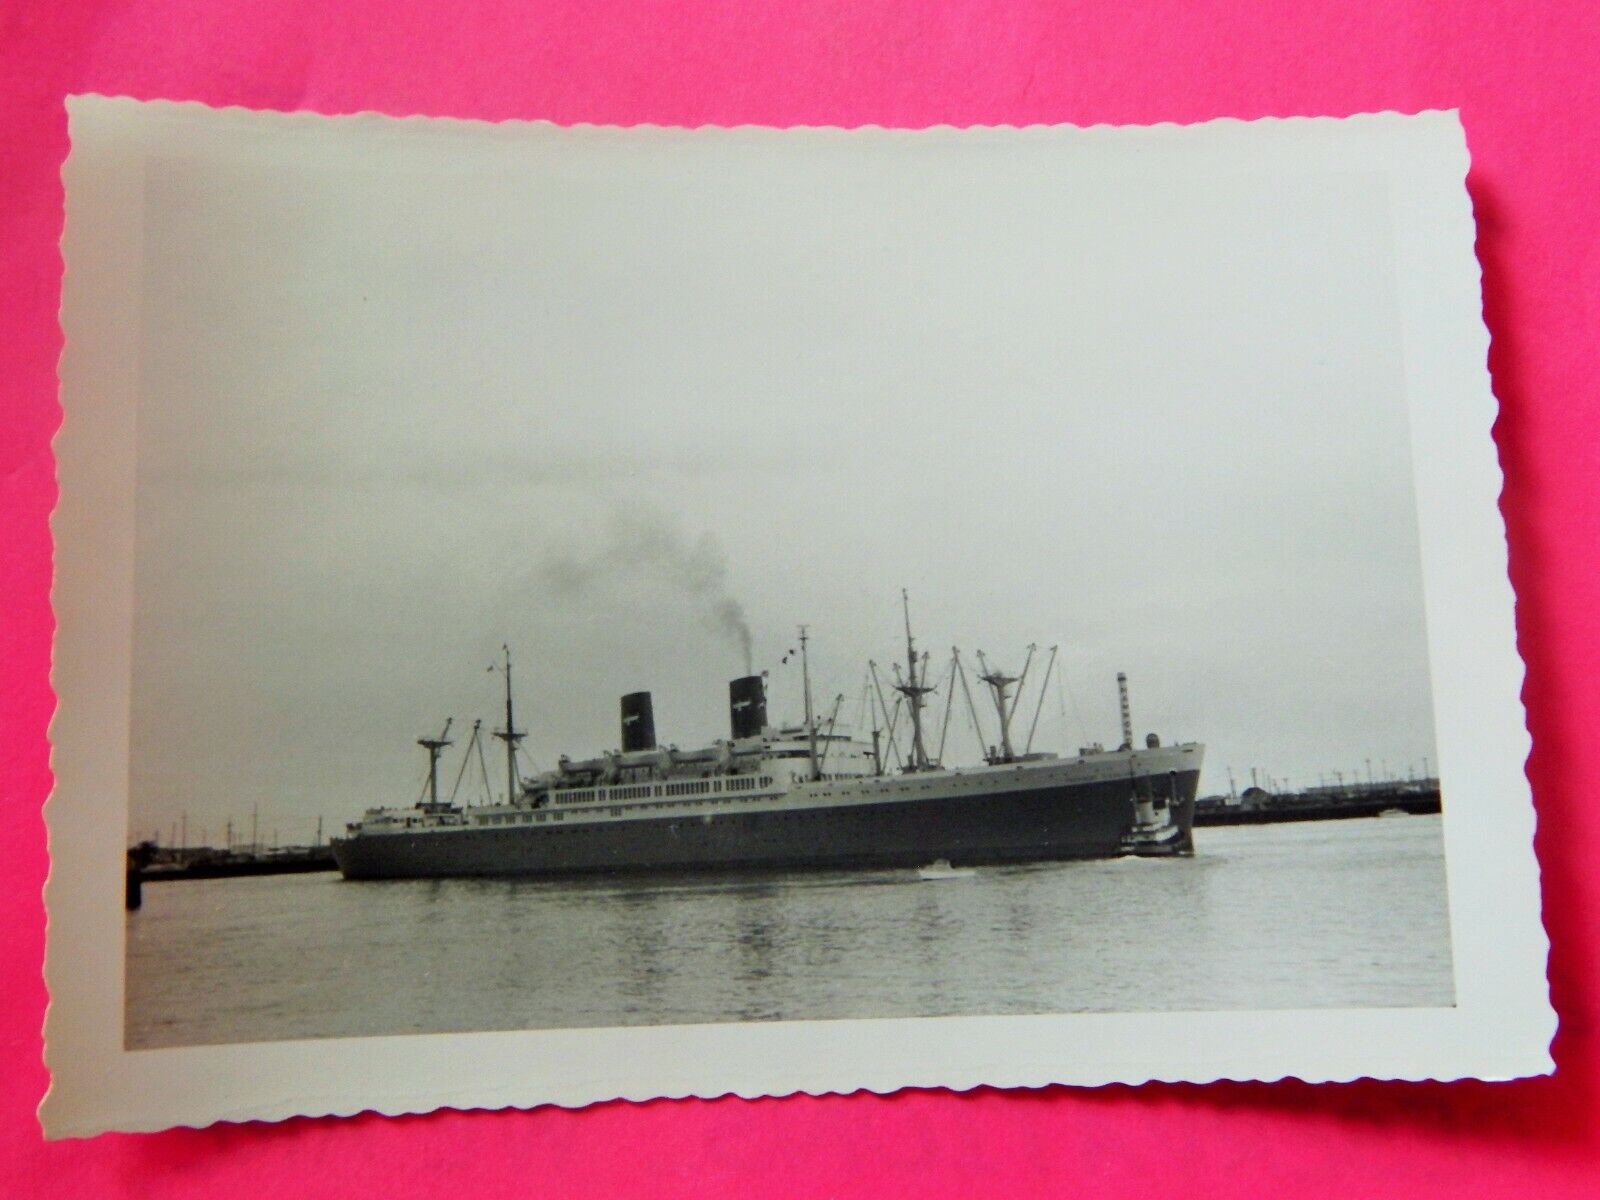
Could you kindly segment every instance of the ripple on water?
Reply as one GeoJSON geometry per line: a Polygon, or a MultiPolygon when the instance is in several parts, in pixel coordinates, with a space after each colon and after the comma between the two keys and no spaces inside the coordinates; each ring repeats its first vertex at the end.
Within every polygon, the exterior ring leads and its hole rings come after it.
{"type": "Polygon", "coordinates": [[[128,915],[126,1038],[130,1047],[435,1031],[932,1015],[1449,1005],[1453,996],[1440,818],[1436,816],[1199,830],[1196,857],[982,868],[961,880],[923,879],[914,871],[580,882],[477,880],[352,884],[330,875],[178,882],[146,887],[144,909],[128,915]]]}

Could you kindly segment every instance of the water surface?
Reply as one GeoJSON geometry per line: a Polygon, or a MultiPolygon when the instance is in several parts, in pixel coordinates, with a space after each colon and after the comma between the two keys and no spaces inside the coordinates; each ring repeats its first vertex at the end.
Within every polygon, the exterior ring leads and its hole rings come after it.
{"type": "Polygon", "coordinates": [[[145,886],[143,910],[128,914],[126,1044],[131,1048],[334,1036],[756,1020],[1038,1013],[1450,1005],[1453,1000],[1440,817],[1419,816],[1198,830],[1194,859],[1113,861],[980,869],[971,876],[924,880],[913,870],[732,879],[694,878],[565,882],[448,880],[349,883],[332,874],[157,883],[145,886]]]}

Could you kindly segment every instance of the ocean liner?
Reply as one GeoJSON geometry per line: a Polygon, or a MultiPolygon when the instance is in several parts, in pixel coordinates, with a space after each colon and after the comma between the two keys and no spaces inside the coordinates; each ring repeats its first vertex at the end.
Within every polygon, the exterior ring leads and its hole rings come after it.
{"type": "MultiPolygon", "coordinates": [[[[958,683],[980,740],[984,740],[960,652],[953,652],[937,750],[924,712],[930,692],[928,655],[917,653],[907,612],[905,670],[896,665],[886,690],[873,665],[867,697],[873,714],[870,739],[840,728],[837,701],[825,720],[813,708],[805,628],[799,630],[805,717],[800,725],[769,726],[764,676],[750,673],[729,683],[729,736],[697,750],[657,744],[650,693],[622,696],[620,749],[579,761],[563,756],[552,770],[525,778],[519,769],[509,649],[504,659],[505,726],[491,735],[505,743],[506,801],[471,806],[440,798],[438,768],[450,731],[417,740],[429,755],[423,799],[411,807],[370,809],[331,845],[346,879],[476,876],[575,876],[630,872],[736,871],[961,866],[1110,857],[1187,855],[1193,852],[1191,829],[1204,747],[1194,743],[1163,746],[1153,733],[1135,747],[1124,675],[1119,675],[1123,739],[1117,750],[1089,745],[1070,757],[1031,750],[1039,709],[1021,750],[1014,744],[1013,725],[1029,666],[1009,676],[979,655],[976,677],[990,690],[998,736],[978,764],[946,767],[941,760],[958,683]]],[[[474,752],[487,779],[480,724],[474,726],[462,770],[474,752]]],[[[1052,649],[1038,698],[1041,704],[1057,656],[1052,649]]]]}

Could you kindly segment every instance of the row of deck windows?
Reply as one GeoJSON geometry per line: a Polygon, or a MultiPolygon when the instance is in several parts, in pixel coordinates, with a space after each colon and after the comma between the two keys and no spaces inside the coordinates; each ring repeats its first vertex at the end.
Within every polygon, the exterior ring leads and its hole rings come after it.
{"type": "Polygon", "coordinates": [[[770,775],[758,777],[742,777],[725,779],[696,780],[647,785],[632,785],[604,788],[583,789],[557,793],[557,802],[563,804],[601,802],[685,795],[704,796],[725,792],[740,793],[771,786],[773,779],[770,775]]]}
{"type": "MultiPolygon", "coordinates": [[[[580,797],[584,800],[602,799],[608,801],[688,794],[706,794],[706,780],[696,784],[676,784],[618,787],[607,789],[594,789],[580,797]],[[692,789],[689,793],[674,789],[692,789]]],[[[544,823],[548,817],[559,822],[565,817],[561,811],[539,811],[527,810],[513,813],[490,814],[476,818],[478,824],[482,826],[544,823]]],[[[616,816],[625,811],[638,811],[666,807],[682,807],[692,805],[697,801],[681,801],[671,805],[659,804],[616,806],[610,808],[610,814],[616,816]]],[[[771,785],[772,779],[769,775],[745,780],[729,781],[728,791],[744,790],[771,785]],[[740,785],[736,790],[734,782],[740,785]]],[[[729,801],[713,801],[724,804],[729,801]]]]}

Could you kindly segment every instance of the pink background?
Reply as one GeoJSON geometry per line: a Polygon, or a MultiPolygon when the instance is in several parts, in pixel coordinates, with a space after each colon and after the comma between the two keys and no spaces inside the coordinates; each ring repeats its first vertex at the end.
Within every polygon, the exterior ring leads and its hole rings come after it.
{"type": "Polygon", "coordinates": [[[84,3],[11,0],[0,8],[0,642],[0,906],[7,934],[0,950],[0,1191],[18,1195],[561,1195],[810,1196],[1106,1193],[1576,1195],[1600,1191],[1595,842],[1600,836],[1600,693],[1594,423],[1600,412],[1600,138],[1600,7],[1586,0],[1059,0],[1055,3],[886,4],[877,0],[785,0],[780,4],[647,0],[338,3],[333,0],[84,3]],[[589,1110],[304,1121],[44,1145],[32,1112],[47,1082],[40,1058],[46,845],[39,810],[47,791],[50,536],[61,203],[58,169],[67,147],[61,96],[78,90],[273,108],[683,124],[1131,123],[1459,106],[1471,146],[1494,380],[1504,411],[1497,429],[1526,685],[1554,998],[1562,1020],[1555,1078],[1507,1085],[1221,1085],[603,1105],[589,1110]]]}

